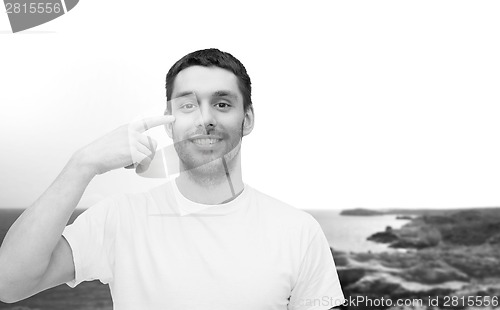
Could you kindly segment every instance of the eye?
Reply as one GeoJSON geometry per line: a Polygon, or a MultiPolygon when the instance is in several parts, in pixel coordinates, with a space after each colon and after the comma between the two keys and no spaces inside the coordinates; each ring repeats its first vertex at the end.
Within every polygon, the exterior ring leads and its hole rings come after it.
{"type": "Polygon", "coordinates": [[[228,103],[224,102],[218,102],[217,104],[216,102],[216,107],[223,110],[226,109],[227,109],[231,106],[228,103]]]}
{"type": "Polygon", "coordinates": [[[197,106],[193,103],[187,103],[183,105],[182,104],[181,109],[185,111],[189,111],[195,109],[196,107],[197,106]]]}

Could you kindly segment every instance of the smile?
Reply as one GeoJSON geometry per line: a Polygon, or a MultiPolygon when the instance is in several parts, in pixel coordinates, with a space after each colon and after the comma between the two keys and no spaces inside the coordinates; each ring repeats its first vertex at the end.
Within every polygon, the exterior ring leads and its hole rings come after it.
{"type": "Polygon", "coordinates": [[[210,134],[200,134],[202,135],[196,135],[192,136],[189,140],[194,144],[199,147],[205,148],[209,148],[213,147],[222,141],[222,137],[220,135],[210,134]]]}
{"type": "Polygon", "coordinates": [[[201,146],[205,146],[212,145],[222,140],[218,139],[212,138],[197,138],[191,140],[193,143],[201,146]]]}

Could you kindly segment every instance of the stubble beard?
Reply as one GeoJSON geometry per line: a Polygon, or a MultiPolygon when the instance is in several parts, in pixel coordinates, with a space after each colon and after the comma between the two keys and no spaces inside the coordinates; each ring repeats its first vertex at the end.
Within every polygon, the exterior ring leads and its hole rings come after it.
{"type": "Polygon", "coordinates": [[[191,180],[208,187],[215,186],[227,181],[227,177],[226,174],[233,169],[236,162],[234,159],[239,155],[241,148],[241,144],[243,133],[243,127],[240,133],[240,139],[234,144],[230,146],[229,151],[227,151],[222,155],[216,155],[212,157],[208,157],[202,161],[194,158],[185,145],[187,143],[192,143],[187,140],[182,141],[175,144],[175,147],[180,160],[180,172],[185,173],[191,180]],[[227,167],[229,171],[225,171],[227,167]]]}

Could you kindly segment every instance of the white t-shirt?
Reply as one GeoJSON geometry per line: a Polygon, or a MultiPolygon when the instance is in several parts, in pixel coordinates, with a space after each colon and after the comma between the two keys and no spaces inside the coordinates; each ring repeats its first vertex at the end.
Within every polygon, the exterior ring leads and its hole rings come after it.
{"type": "Polygon", "coordinates": [[[67,284],[72,288],[83,281],[96,280],[109,284],[115,310],[174,310],[187,309],[242,310],[329,309],[342,303],[344,298],[328,242],[318,223],[311,215],[272,198],[246,185],[242,193],[232,201],[218,205],[206,205],[195,203],[185,198],[178,190],[176,182],[172,181],[144,193],[115,196],[104,200],[82,213],[72,225],[67,226],[63,233],[73,252],[76,278],[67,284]]]}

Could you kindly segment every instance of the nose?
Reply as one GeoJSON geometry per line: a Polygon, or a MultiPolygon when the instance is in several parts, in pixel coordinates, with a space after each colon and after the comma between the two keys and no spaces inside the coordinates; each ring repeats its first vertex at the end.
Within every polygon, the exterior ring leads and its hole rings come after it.
{"type": "Polygon", "coordinates": [[[200,117],[200,122],[202,125],[207,131],[216,127],[217,126],[217,122],[215,114],[213,112],[209,103],[202,103],[201,105],[200,112],[201,110],[200,117]]]}

